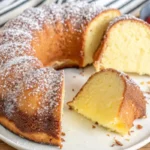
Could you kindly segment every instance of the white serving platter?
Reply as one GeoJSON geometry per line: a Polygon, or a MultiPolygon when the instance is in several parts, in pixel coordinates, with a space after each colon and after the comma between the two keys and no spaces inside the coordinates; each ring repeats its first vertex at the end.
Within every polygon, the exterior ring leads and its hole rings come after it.
{"type": "MultiPolygon", "coordinates": [[[[65,97],[64,110],[62,124],[62,128],[66,135],[64,136],[65,142],[63,142],[63,146],[62,150],[118,150],[137,150],[145,145],[150,142],[150,104],[147,104],[147,119],[139,119],[134,122],[134,126],[131,130],[131,135],[127,135],[123,137],[115,133],[113,133],[99,126],[93,129],[92,126],[94,123],[75,112],[68,109],[66,102],[72,100],[73,98],[90,76],[95,72],[93,67],[88,67],[84,69],[65,69],[65,97]],[[120,141],[124,146],[116,146],[110,147],[114,144],[114,139],[120,141]],[[139,124],[144,127],[139,130],[135,128],[139,124]]],[[[0,139],[15,148],[19,150],[58,150],[59,148],[53,146],[35,143],[22,138],[14,134],[6,129],[2,126],[0,126],[0,139]]],[[[145,82],[150,81],[150,77],[146,76],[142,76],[130,74],[130,75],[140,86],[143,91],[149,90],[150,85],[145,82]],[[140,83],[144,81],[144,85],[140,84],[140,83]]],[[[147,101],[150,101],[147,96],[147,101]]]]}

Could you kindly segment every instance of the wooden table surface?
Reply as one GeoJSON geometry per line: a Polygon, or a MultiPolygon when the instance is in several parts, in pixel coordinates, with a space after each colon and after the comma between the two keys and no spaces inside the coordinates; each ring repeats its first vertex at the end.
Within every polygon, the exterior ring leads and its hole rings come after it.
{"type": "MultiPolygon", "coordinates": [[[[0,141],[0,150],[17,150],[13,148],[4,143],[5,142],[0,141]]],[[[150,144],[147,145],[140,149],[141,150],[150,150],[150,144]]]]}

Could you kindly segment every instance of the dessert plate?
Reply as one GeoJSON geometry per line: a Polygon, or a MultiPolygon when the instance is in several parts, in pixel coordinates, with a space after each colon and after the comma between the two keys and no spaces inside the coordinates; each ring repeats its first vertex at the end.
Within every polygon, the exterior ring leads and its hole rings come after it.
{"type": "MultiPolygon", "coordinates": [[[[147,118],[143,119],[136,120],[134,123],[134,127],[131,129],[130,134],[123,137],[115,133],[109,131],[102,127],[93,124],[94,123],[73,111],[68,109],[66,102],[72,100],[73,98],[90,76],[95,72],[93,67],[88,67],[84,69],[65,69],[65,95],[64,110],[62,123],[63,129],[65,136],[61,137],[66,141],[63,142],[63,146],[62,150],[84,150],[82,149],[91,150],[134,150],[138,149],[142,147],[150,141],[150,104],[147,104],[147,118]],[[114,141],[119,141],[123,146],[116,145],[114,141]],[[137,128],[138,125],[141,125],[141,129],[137,128]]],[[[35,143],[22,138],[12,133],[6,129],[2,126],[0,126],[0,139],[17,149],[22,150],[56,150],[60,148],[52,146],[41,144],[35,143]]],[[[143,91],[145,91],[145,96],[147,97],[147,101],[149,101],[150,95],[146,94],[146,91],[149,91],[150,85],[148,81],[150,81],[150,77],[146,76],[141,76],[130,74],[130,75],[140,86],[143,91]],[[145,84],[141,84],[142,81],[145,84]]]]}

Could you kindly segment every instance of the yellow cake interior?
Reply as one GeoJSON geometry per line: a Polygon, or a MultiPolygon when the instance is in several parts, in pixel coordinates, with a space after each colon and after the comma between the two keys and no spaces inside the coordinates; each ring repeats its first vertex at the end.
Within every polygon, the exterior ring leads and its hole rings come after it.
{"type": "Polygon", "coordinates": [[[120,16],[120,12],[116,10],[106,10],[108,11],[104,12],[95,18],[88,26],[84,36],[85,36],[84,52],[85,52],[84,66],[88,65],[86,64],[91,64],[93,61],[93,55],[94,53],[97,49],[100,44],[101,39],[102,41],[103,35],[104,33],[107,28],[108,25],[110,21],[114,19],[116,17],[120,16]]]}
{"type": "Polygon", "coordinates": [[[114,72],[101,72],[103,73],[98,73],[91,78],[89,80],[85,85],[83,89],[80,91],[73,101],[68,103],[69,107],[70,106],[79,113],[86,117],[94,122],[98,122],[100,126],[101,125],[110,129],[110,130],[115,131],[121,134],[126,134],[129,130],[127,126],[124,122],[119,119],[119,111],[123,98],[124,86],[125,88],[124,83],[120,77],[114,72]]]}
{"type": "Polygon", "coordinates": [[[127,72],[131,72],[141,74],[150,74],[150,72],[149,65],[145,65],[149,63],[150,55],[150,29],[145,25],[141,23],[136,21],[132,22],[130,20],[126,20],[116,24],[109,32],[108,39],[103,48],[102,57],[99,64],[105,68],[113,68],[122,71],[127,72]]]}

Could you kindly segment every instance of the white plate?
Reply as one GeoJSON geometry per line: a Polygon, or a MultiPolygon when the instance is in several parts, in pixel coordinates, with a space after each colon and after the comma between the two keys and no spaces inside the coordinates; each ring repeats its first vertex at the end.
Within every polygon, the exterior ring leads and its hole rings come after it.
{"type": "MultiPolygon", "coordinates": [[[[66,134],[66,136],[62,137],[65,139],[62,150],[85,150],[83,149],[90,150],[134,150],[138,149],[142,147],[150,141],[150,106],[148,103],[147,106],[147,116],[149,116],[145,119],[140,119],[135,121],[134,124],[135,125],[131,130],[133,131],[130,136],[128,135],[124,137],[122,137],[119,135],[111,132],[97,125],[95,129],[92,128],[93,123],[87,119],[75,112],[68,109],[66,102],[72,100],[83,84],[86,82],[90,75],[94,73],[94,71],[93,67],[86,67],[83,72],[84,76],[80,73],[84,70],[74,69],[66,69],[65,72],[65,77],[66,81],[65,90],[66,93],[63,120],[62,124],[63,126],[63,130],[66,134]],[[114,141],[114,137],[115,138],[123,144],[123,146],[117,146],[111,147],[114,141]],[[143,126],[142,130],[137,130],[136,127],[137,123],[143,126]],[[109,134],[110,136],[106,135],[109,134]]],[[[57,150],[58,148],[52,146],[35,143],[22,138],[12,133],[6,129],[4,127],[0,126],[0,139],[12,146],[20,150],[57,150]]],[[[129,75],[141,86],[139,83],[142,81],[150,81],[150,77],[146,76],[129,75]]],[[[142,90],[147,90],[148,86],[148,84],[142,85],[142,90]]]]}

